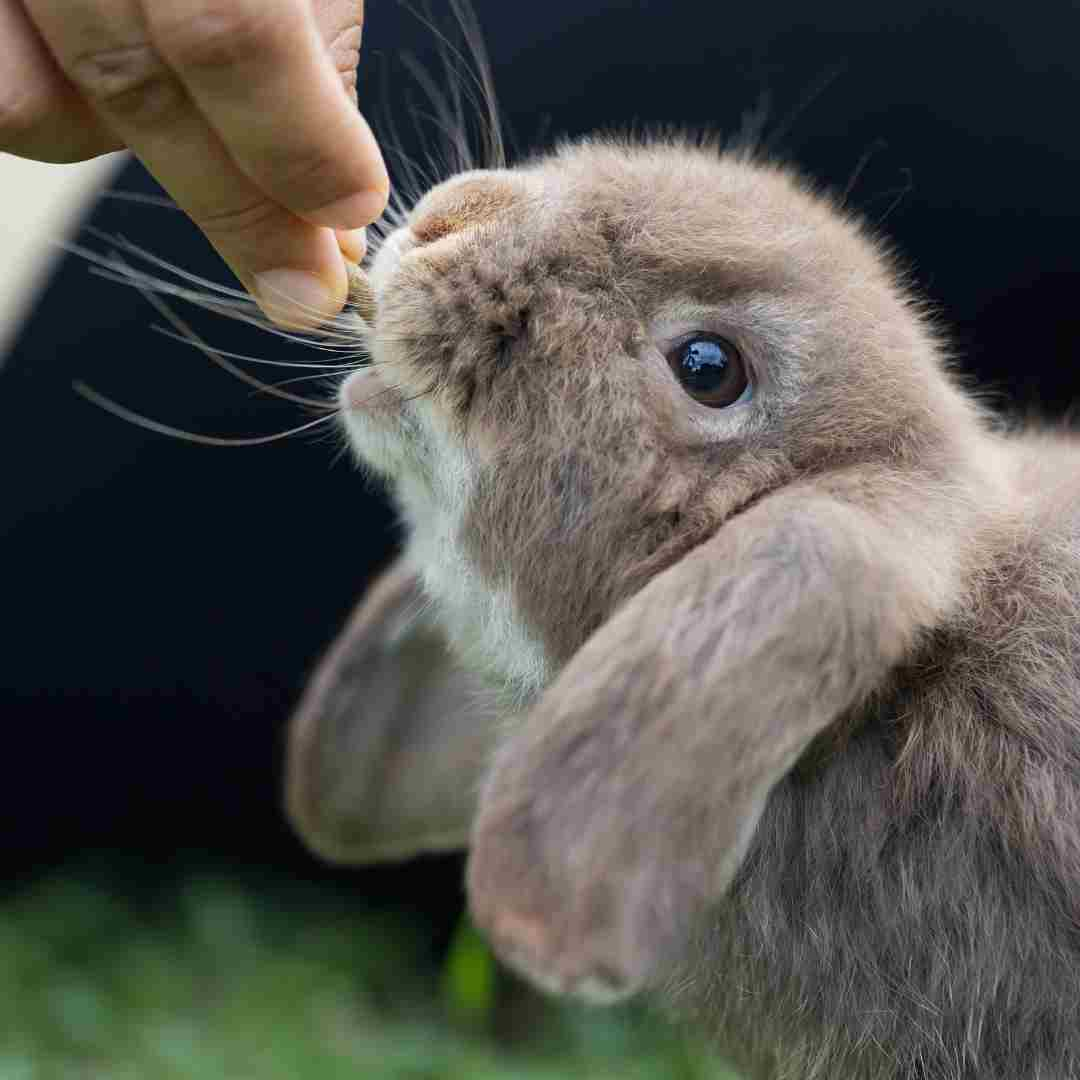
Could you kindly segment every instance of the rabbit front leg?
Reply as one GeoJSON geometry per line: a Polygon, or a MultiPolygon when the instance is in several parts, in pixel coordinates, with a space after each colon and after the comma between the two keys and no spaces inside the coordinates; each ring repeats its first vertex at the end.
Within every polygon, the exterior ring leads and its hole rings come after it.
{"type": "Polygon", "coordinates": [[[895,500],[877,499],[873,508],[812,488],[776,493],[727,523],[712,538],[648,583],[584,644],[520,726],[497,750],[485,780],[473,832],[467,884],[474,917],[503,959],[542,987],[606,1002],[623,997],[664,978],[695,924],[724,894],[748,847],[768,796],[816,734],[867,695],[910,650],[921,630],[935,625],[956,600],[960,578],[958,535],[920,505],[908,505],[902,487],[895,500]]]}

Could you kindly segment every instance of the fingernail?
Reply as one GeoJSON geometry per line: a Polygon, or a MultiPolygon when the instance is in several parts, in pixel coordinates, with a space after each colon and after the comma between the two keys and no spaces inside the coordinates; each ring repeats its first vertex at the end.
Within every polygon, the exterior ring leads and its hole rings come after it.
{"type": "Polygon", "coordinates": [[[376,220],[381,214],[387,202],[387,194],[381,190],[367,189],[353,194],[333,202],[314,211],[306,212],[303,216],[314,223],[337,229],[346,230],[364,226],[376,220]]]}
{"type": "Polygon", "coordinates": [[[347,259],[354,263],[358,264],[362,262],[367,252],[367,232],[366,228],[337,232],[337,238],[340,249],[347,259]]]}
{"type": "Polygon", "coordinates": [[[290,329],[314,329],[339,312],[343,306],[344,296],[338,297],[320,278],[308,272],[294,269],[277,269],[258,274],[254,279],[254,291],[260,306],[271,320],[290,329]]]}

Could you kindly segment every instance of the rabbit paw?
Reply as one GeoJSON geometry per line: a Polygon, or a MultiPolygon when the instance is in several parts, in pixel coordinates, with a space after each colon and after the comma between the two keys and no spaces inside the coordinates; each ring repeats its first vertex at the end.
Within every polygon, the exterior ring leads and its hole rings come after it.
{"type": "Polygon", "coordinates": [[[670,875],[652,853],[639,852],[631,862],[620,856],[610,843],[590,844],[586,829],[564,839],[563,830],[538,818],[526,806],[506,814],[482,814],[475,828],[468,870],[468,888],[473,918],[503,962],[546,992],[576,996],[595,1004],[613,1004],[644,989],[662,965],[665,937],[657,923],[657,901],[669,897],[670,875]]]}

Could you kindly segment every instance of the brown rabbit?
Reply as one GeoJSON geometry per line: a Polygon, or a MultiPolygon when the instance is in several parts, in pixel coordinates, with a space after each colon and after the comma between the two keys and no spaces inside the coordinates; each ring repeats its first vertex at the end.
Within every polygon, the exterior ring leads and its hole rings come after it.
{"type": "Polygon", "coordinates": [[[724,1049],[752,1077],[1055,1080],[1080,1076],[1080,440],[1064,432],[1000,430],[947,372],[937,336],[880,246],[856,220],[783,168],[691,141],[594,139],[513,169],[467,172],[431,190],[379,250],[369,270],[378,308],[364,334],[373,359],[340,389],[345,428],[360,461],[387,484],[410,531],[405,555],[372,591],[317,675],[293,723],[287,785],[291,819],[316,852],[352,863],[467,843],[470,910],[501,958],[542,987],[604,1001],[646,990],[716,1033],[724,1049]]]}

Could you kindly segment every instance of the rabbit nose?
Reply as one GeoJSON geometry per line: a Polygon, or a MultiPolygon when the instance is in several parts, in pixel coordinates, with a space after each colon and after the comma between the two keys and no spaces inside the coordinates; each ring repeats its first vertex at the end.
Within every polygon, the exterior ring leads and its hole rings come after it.
{"type": "Polygon", "coordinates": [[[504,174],[492,172],[470,174],[437,187],[427,194],[414,210],[410,230],[417,243],[423,245],[433,243],[453,234],[488,222],[514,205],[521,197],[520,183],[504,174]]]}

